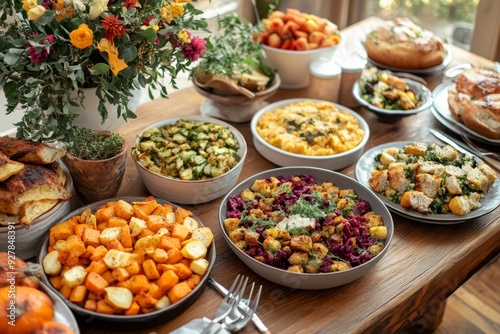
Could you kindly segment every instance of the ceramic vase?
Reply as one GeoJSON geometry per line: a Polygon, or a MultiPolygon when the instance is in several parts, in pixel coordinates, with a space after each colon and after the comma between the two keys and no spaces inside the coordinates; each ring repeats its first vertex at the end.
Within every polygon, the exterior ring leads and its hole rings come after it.
{"type": "MultiPolygon", "coordinates": [[[[89,128],[93,130],[105,130],[112,131],[114,130],[126,122],[121,116],[117,118],[117,111],[118,107],[107,102],[105,103],[108,113],[108,117],[103,123],[100,115],[98,111],[99,99],[96,94],[96,88],[84,88],[84,107],[71,106],[71,112],[81,114],[75,119],[74,124],[79,127],[89,128]]],[[[128,107],[133,111],[135,111],[139,103],[141,95],[141,89],[137,89],[132,92],[133,96],[130,99],[128,107]]]]}
{"type": "Polygon", "coordinates": [[[111,158],[102,160],[84,160],[77,157],[68,152],[62,160],[68,168],[72,176],[75,190],[82,203],[87,204],[106,199],[115,197],[118,192],[122,182],[126,166],[127,152],[128,145],[124,142],[121,150],[118,154],[111,158]]]}

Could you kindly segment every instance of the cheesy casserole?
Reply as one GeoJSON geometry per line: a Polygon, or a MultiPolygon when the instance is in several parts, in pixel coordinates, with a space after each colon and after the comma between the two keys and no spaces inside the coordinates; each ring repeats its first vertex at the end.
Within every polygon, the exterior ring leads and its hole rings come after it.
{"type": "Polygon", "coordinates": [[[268,143],[281,149],[292,153],[315,156],[321,156],[337,154],[353,149],[361,142],[365,132],[359,126],[357,119],[346,111],[338,110],[333,103],[304,101],[296,103],[264,113],[257,123],[257,132],[268,143]]]}

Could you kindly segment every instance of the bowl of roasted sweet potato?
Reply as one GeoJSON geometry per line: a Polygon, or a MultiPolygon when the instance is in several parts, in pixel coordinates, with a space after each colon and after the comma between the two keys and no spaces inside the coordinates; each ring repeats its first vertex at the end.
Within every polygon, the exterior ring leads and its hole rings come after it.
{"type": "Polygon", "coordinates": [[[155,320],[167,321],[181,313],[195,301],[202,292],[215,262],[215,246],[211,229],[205,226],[190,211],[166,201],[152,197],[120,197],[93,203],[74,211],[51,227],[41,246],[37,261],[42,265],[44,273],[42,279],[50,289],[64,300],[80,320],[127,324],[156,324],[155,320]]]}

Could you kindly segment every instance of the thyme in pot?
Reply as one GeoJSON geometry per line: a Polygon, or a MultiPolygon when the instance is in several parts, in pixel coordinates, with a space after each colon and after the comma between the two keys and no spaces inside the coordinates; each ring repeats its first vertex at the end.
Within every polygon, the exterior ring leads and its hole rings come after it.
{"type": "Polygon", "coordinates": [[[106,132],[93,131],[87,128],[76,128],[73,134],[74,136],[74,140],[67,150],[74,156],[84,160],[103,160],[111,158],[117,155],[121,150],[125,140],[123,136],[115,132],[108,133],[106,132]]]}

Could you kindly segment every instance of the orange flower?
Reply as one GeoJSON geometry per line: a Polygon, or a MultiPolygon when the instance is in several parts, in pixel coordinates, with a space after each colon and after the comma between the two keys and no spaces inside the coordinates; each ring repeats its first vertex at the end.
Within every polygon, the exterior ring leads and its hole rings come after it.
{"type": "Polygon", "coordinates": [[[114,43],[114,37],[119,38],[125,34],[126,34],[126,30],[121,21],[119,21],[117,17],[113,15],[106,15],[101,21],[102,25],[105,30],[105,37],[112,43],[114,43]]]}
{"type": "Polygon", "coordinates": [[[60,21],[65,18],[70,18],[74,17],[74,9],[70,7],[65,7],[64,5],[64,1],[66,0],[57,0],[54,4],[53,6],[53,10],[57,21],[60,21]]]}
{"type": "Polygon", "coordinates": [[[80,49],[84,49],[93,44],[93,32],[87,25],[82,23],[79,27],[78,29],[74,30],[70,33],[70,42],[76,47],[80,49]]]}
{"type": "Polygon", "coordinates": [[[116,54],[109,52],[108,53],[108,61],[111,69],[114,75],[117,76],[120,71],[128,67],[124,60],[119,58],[116,54]]]}

